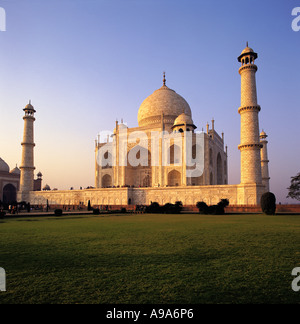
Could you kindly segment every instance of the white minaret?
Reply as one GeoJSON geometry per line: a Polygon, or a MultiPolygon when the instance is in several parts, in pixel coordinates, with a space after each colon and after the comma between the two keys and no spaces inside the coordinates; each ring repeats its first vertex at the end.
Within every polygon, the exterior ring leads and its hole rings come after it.
{"type": "Polygon", "coordinates": [[[260,150],[261,152],[261,147],[259,129],[259,113],[261,108],[258,104],[257,100],[256,77],[257,67],[254,63],[258,56],[251,48],[249,48],[247,42],[247,46],[238,58],[238,60],[242,65],[239,70],[241,77],[241,106],[238,111],[241,117],[241,144],[238,146],[241,153],[241,184],[262,184],[261,159],[260,150]]]}
{"type": "Polygon", "coordinates": [[[262,182],[265,187],[266,192],[269,192],[270,190],[270,183],[269,185],[270,179],[269,172],[269,168],[268,164],[269,164],[268,154],[267,145],[268,143],[267,138],[268,136],[263,130],[260,135],[260,141],[262,145],[261,152],[261,160],[262,178],[262,182]]]}
{"type": "Polygon", "coordinates": [[[34,169],[35,171],[34,162],[34,149],[35,145],[34,140],[34,123],[35,119],[34,114],[36,112],[30,102],[24,109],[25,114],[23,118],[24,122],[24,129],[22,147],[22,162],[20,168],[21,172],[20,183],[20,191],[18,196],[18,200],[21,201],[29,202],[30,198],[29,196],[29,192],[34,190],[34,169]]]}

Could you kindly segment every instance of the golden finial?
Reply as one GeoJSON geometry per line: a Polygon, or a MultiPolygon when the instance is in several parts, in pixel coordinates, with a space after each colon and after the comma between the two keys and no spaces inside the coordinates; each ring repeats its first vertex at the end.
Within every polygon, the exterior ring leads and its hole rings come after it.
{"type": "Polygon", "coordinates": [[[167,73],[163,72],[163,85],[166,86],[166,74],[167,73]]]}

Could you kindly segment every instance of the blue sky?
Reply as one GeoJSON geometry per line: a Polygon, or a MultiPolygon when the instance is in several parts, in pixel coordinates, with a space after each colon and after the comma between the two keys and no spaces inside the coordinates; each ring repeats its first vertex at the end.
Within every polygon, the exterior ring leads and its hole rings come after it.
{"type": "Polygon", "coordinates": [[[36,116],[35,134],[36,146],[35,165],[44,175],[44,184],[48,183],[53,188],[65,189],[94,185],[94,139],[101,130],[113,130],[116,118],[125,120],[131,128],[137,125],[137,112],[143,100],[162,85],[162,72],[167,71],[167,85],[185,98],[191,106],[194,121],[199,130],[214,118],[217,131],[225,133],[225,139],[229,152],[229,183],[235,184],[240,182],[240,154],[237,148],[240,141],[240,117],[237,111],[240,104],[240,79],[237,59],[247,42],[259,55],[257,62],[259,69],[257,74],[258,100],[262,108],[260,115],[260,128],[265,130],[269,136],[269,148],[271,189],[276,195],[278,201],[285,202],[291,176],[300,172],[299,128],[300,44],[300,33],[292,30],[292,8],[300,6],[299,1],[275,1],[265,0],[246,2],[231,0],[225,1],[191,0],[58,0],[45,1],[37,0],[1,0],[0,6],[6,10],[7,32],[0,32],[0,92],[1,128],[0,155],[12,168],[21,162],[21,145],[23,126],[23,107],[31,100],[37,111],[36,116]]]}

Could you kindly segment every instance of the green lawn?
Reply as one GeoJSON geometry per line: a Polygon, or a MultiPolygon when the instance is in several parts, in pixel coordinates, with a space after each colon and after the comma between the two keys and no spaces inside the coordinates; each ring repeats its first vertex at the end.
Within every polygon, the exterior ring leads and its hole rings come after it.
{"type": "Polygon", "coordinates": [[[295,293],[291,288],[293,268],[300,266],[300,216],[227,215],[223,216],[204,216],[190,214],[186,215],[146,215],[74,216],[6,219],[0,222],[0,266],[7,271],[7,292],[0,292],[0,303],[117,303],[183,303],[187,304],[206,303],[300,303],[300,293],[295,293]]]}

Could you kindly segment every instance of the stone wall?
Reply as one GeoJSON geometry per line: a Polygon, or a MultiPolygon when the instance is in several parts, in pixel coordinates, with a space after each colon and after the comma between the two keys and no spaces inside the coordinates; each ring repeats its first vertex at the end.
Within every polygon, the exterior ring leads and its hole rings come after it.
{"type": "Polygon", "coordinates": [[[122,188],[100,189],[73,190],[63,191],[50,191],[30,192],[30,203],[33,205],[46,205],[48,200],[49,205],[82,205],[87,206],[89,200],[93,206],[101,205],[148,205],[152,202],[157,202],[161,205],[168,203],[174,203],[179,200],[185,205],[193,206],[199,201],[203,201],[210,205],[216,204],[222,199],[229,199],[231,205],[258,205],[260,202],[260,197],[265,191],[264,187],[259,185],[249,184],[250,185],[193,186],[188,187],[184,186],[178,187],[142,188],[122,188]]]}

